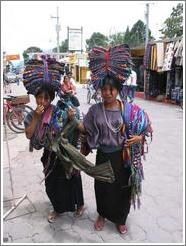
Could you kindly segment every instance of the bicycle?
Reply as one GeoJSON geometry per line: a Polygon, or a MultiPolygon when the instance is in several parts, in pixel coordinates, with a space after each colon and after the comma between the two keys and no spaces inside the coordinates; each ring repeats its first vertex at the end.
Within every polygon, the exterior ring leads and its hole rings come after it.
{"type": "Polygon", "coordinates": [[[93,99],[94,99],[96,103],[98,103],[102,101],[101,95],[101,91],[100,90],[96,91],[93,86],[94,85],[88,84],[87,87],[87,103],[90,104],[92,98],[93,99]]]}
{"type": "Polygon", "coordinates": [[[25,130],[24,124],[24,120],[26,116],[29,112],[33,110],[30,106],[26,105],[25,104],[29,102],[29,96],[13,96],[9,95],[5,97],[3,97],[3,124],[6,124],[6,122],[9,129],[16,133],[23,133],[25,130]]]}

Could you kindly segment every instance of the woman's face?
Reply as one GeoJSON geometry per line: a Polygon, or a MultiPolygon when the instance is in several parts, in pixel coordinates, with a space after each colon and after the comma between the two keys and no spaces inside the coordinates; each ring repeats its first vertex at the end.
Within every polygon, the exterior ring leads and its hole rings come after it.
{"type": "Polygon", "coordinates": [[[51,103],[51,101],[50,96],[43,92],[43,93],[38,94],[36,97],[36,101],[37,105],[44,106],[44,110],[45,108],[46,110],[51,103]]]}
{"type": "Polygon", "coordinates": [[[69,81],[69,79],[66,75],[64,78],[64,83],[68,83],[69,81]]]}
{"type": "Polygon", "coordinates": [[[104,86],[101,90],[102,97],[104,102],[110,103],[115,102],[118,94],[118,90],[114,87],[110,85],[109,86],[108,84],[104,86]]]}

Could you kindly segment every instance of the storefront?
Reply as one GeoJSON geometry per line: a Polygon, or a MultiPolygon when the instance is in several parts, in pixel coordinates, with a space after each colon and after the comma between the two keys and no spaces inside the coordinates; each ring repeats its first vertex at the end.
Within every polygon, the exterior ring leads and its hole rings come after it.
{"type": "Polygon", "coordinates": [[[146,99],[152,99],[160,101],[166,101],[170,100],[175,101],[179,97],[183,96],[183,58],[182,54],[183,48],[183,38],[175,38],[173,39],[169,39],[153,42],[148,43],[147,47],[145,51],[144,60],[144,69],[145,67],[144,76],[144,93],[146,99]]]}
{"type": "Polygon", "coordinates": [[[86,53],[79,54],[77,53],[72,54],[74,55],[69,56],[69,60],[70,68],[72,72],[73,76],[74,77],[76,81],[83,84],[87,82],[87,75],[89,71],[88,66],[88,54],[86,53]]]}
{"type": "Polygon", "coordinates": [[[137,94],[139,94],[138,92],[143,92],[144,90],[144,71],[143,60],[145,52],[145,47],[136,47],[131,49],[131,53],[132,61],[134,64],[133,70],[135,71],[137,75],[137,94]]]}

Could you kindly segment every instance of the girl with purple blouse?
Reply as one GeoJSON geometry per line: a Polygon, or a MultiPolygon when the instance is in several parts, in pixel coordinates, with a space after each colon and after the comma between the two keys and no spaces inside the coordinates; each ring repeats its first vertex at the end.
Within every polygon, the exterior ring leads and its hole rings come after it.
{"type": "MultiPolygon", "coordinates": [[[[106,76],[103,80],[101,90],[103,101],[90,107],[88,112],[85,116],[83,122],[78,128],[87,133],[86,134],[87,146],[91,149],[97,149],[96,161],[96,165],[99,165],[104,162],[110,160],[115,176],[115,181],[111,184],[95,180],[94,186],[95,190],[96,201],[98,216],[94,224],[95,230],[103,230],[106,220],[106,219],[116,224],[117,229],[122,234],[127,233],[126,220],[130,210],[131,188],[128,183],[131,172],[130,166],[124,164],[123,155],[123,151],[124,145],[126,148],[143,140],[143,135],[135,136],[131,136],[130,139],[126,139],[125,128],[125,124],[123,120],[121,108],[123,103],[117,99],[118,94],[121,89],[118,81],[110,76],[106,76]]],[[[88,154],[84,152],[84,154],[88,154]]]]}

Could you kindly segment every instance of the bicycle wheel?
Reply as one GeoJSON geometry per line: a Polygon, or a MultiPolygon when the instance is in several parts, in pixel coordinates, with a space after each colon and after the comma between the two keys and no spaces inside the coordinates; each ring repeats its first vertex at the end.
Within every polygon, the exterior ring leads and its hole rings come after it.
{"type": "Polygon", "coordinates": [[[91,92],[89,90],[87,93],[87,103],[90,104],[91,98],[91,92]]]}
{"type": "Polygon", "coordinates": [[[29,111],[33,111],[33,108],[27,105],[24,105],[24,107],[27,111],[31,112],[29,111]]]}
{"type": "Polygon", "coordinates": [[[34,110],[29,106],[25,105],[18,105],[20,106],[16,106],[14,109],[14,111],[16,115],[16,119],[14,120],[12,120],[12,125],[17,129],[21,131],[19,132],[24,132],[25,129],[24,124],[24,120],[28,113],[29,113],[34,110]]]}
{"type": "Polygon", "coordinates": [[[14,107],[14,110],[8,113],[7,116],[7,124],[9,128],[13,131],[17,133],[23,133],[25,130],[24,124],[24,120],[27,114],[32,110],[29,106],[23,105],[24,106],[14,107]]]}
{"type": "Polygon", "coordinates": [[[11,130],[16,133],[22,133],[25,131],[21,130],[21,131],[15,127],[15,126],[14,120],[11,119],[16,117],[13,116],[13,112],[8,112],[6,116],[6,123],[10,130],[11,130]]]}

